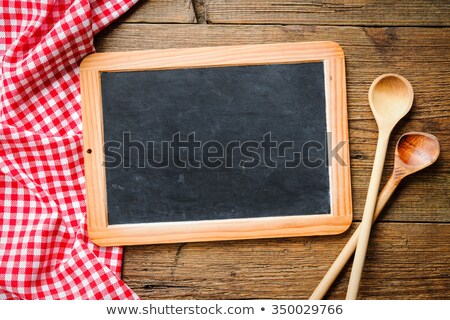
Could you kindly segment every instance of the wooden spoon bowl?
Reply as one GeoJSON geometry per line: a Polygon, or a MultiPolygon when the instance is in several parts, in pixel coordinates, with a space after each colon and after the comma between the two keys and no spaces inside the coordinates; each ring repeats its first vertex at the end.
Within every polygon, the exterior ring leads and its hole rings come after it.
{"type": "Polygon", "coordinates": [[[430,134],[418,132],[410,132],[401,136],[397,143],[395,155],[395,161],[394,166],[396,170],[401,168],[408,174],[416,172],[434,163],[440,154],[440,147],[438,139],[434,136],[430,134]]]}
{"type": "Polygon", "coordinates": [[[369,90],[369,102],[373,113],[377,122],[378,126],[382,125],[386,126],[391,130],[400,119],[409,111],[412,105],[414,95],[412,86],[408,80],[397,74],[383,74],[374,80],[369,90]]]}

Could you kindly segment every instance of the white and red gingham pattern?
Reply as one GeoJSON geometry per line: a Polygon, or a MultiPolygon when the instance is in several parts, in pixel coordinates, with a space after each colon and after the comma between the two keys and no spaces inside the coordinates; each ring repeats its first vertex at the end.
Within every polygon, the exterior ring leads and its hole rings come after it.
{"type": "Polygon", "coordinates": [[[138,298],[120,279],[122,248],[99,248],[88,239],[86,224],[79,82],[79,64],[83,57],[94,50],[92,36],[130,8],[137,0],[21,0],[12,1],[2,0],[0,6],[0,65],[1,69],[0,136],[0,299],[115,299],[138,298]]]}

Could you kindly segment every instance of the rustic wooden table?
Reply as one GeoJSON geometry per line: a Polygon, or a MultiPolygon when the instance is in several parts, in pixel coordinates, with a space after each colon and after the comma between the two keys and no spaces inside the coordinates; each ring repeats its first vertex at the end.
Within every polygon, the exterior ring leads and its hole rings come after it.
{"type": "MultiPolygon", "coordinates": [[[[363,299],[450,299],[450,293],[450,127],[450,1],[443,0],[382,1],[381,5],[374,0],[292,1],[280,0],[142,0],[122,18],[96,37],[96,47],[99,52],[259,43],[331,40],[339,42],[346,54],[349,125],[354,216],[354,224],[346,233],[336,236],[141,246],[127,247],[124,255],[123,280],[144,299],[256,299],[303,299],[308,298],[360,221],[376,146],[376,125],[368,105],[367,93],[372,80],[382,73],[393,72],[402,74],[412,83],[415,93],[415,101],[411,112],[394,130],[389,147],[382,185],[386,180],[391,169],[395,143],[402,133],[409,131],[426,131],[440,138],[442,152],[436,164],[403,182],[384,211],[381,220],[374,226],[359,295],[363,299]]],[[[326,298],[344,299],[350,270],[347,265],[326,298]]]]}

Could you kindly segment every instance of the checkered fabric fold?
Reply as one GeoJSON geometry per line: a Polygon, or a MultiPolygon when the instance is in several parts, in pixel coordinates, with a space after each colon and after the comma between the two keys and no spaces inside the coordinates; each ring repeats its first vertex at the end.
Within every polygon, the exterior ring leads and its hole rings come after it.
{"type": "Polygon", "coordinates": [[[0,133],[0,299],[116,299],[139,298],[120,280],[122,248],[100,248],[91,243],[87,234],[83,163],[81,114],[79,84],[79,64],[86,55],[94,51],[93,36],[131,7],[138,0],[46,0],[12,1],[2,0],[0,6],[0,60],[1,72],[0,133]]]}

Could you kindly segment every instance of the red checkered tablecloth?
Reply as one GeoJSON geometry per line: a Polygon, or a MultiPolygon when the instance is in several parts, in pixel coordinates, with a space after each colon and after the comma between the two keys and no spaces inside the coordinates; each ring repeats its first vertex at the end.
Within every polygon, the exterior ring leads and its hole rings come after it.
{"type": "Polygon", "coordinates": [[[124,299],[138,297],[120,280],[122,249],[118,248],[100,248],[91,243],[87,234],[84,183],[79,82],[79,64],[83,57],[94,51],[93,42],[94,35],[132,6],[138,0],[46,0],[0,1],[1,100],[0,105],[0,299],[124,299]]]}

